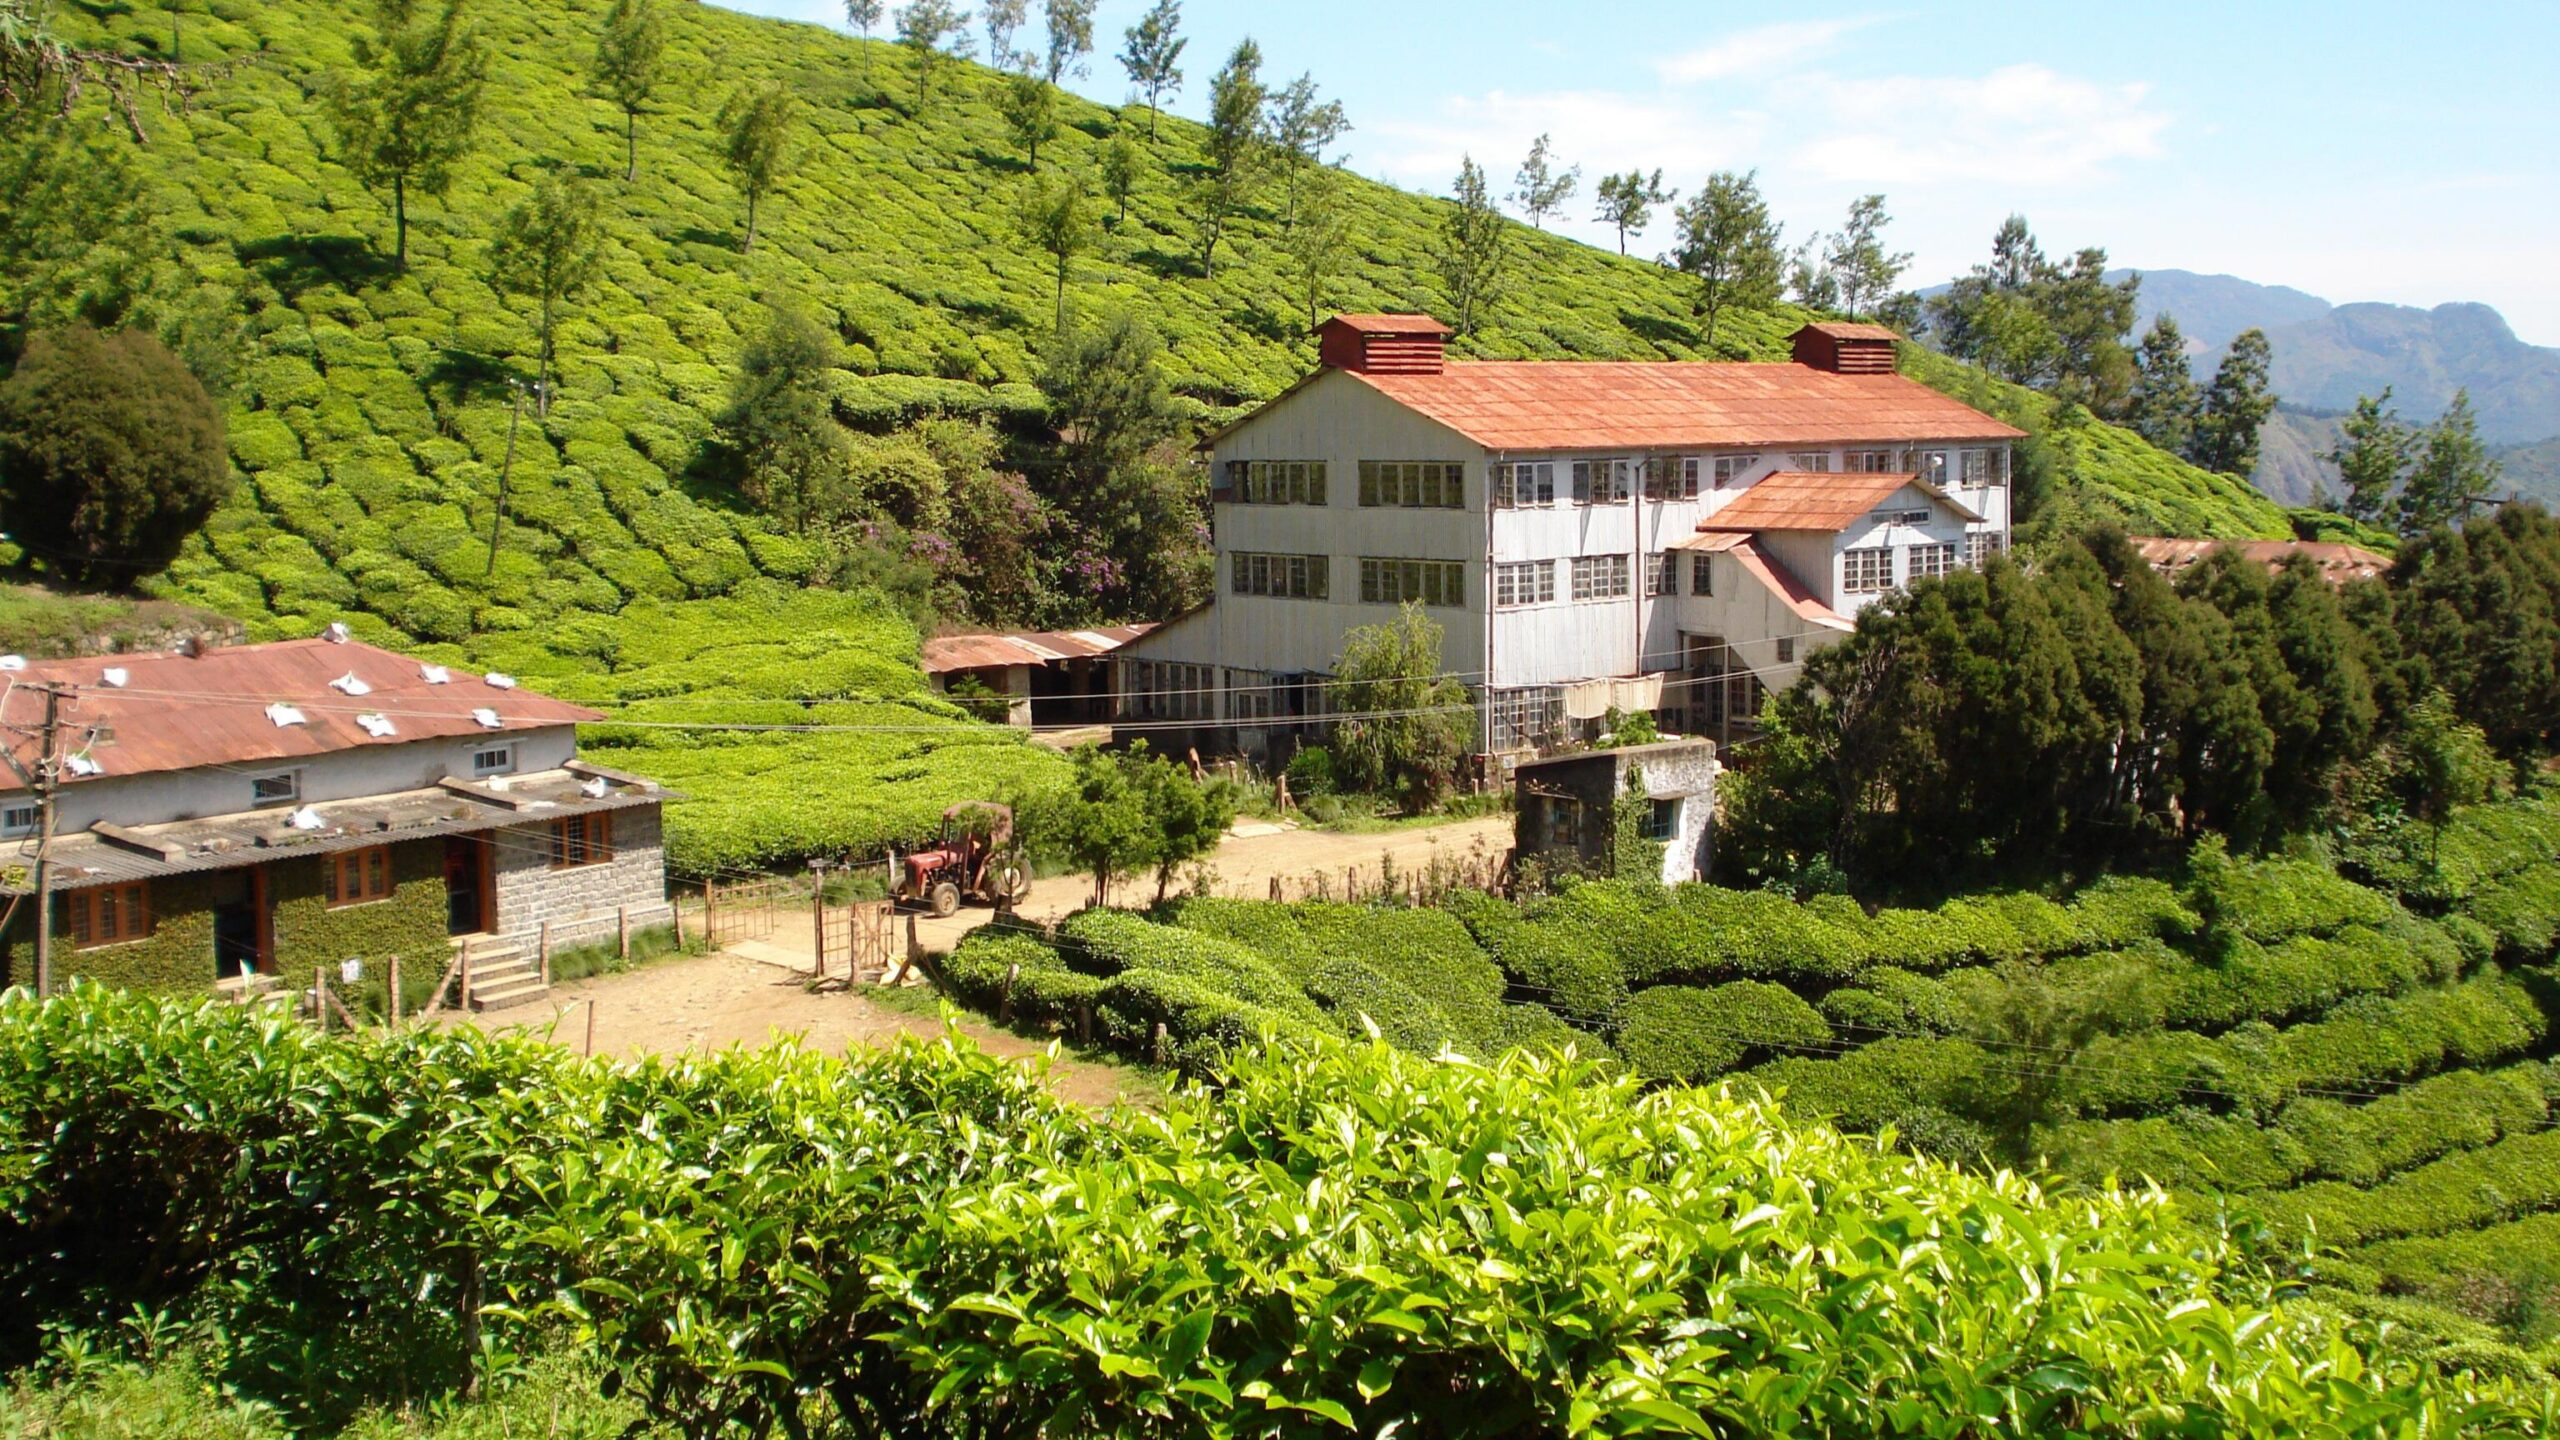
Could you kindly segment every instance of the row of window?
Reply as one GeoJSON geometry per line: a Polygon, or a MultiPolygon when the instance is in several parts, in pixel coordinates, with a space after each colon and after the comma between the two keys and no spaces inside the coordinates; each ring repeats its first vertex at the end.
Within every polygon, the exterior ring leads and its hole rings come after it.
{"type": "Polygon", "coordinates": [[[1465,562],[1401,558],[1363,557],[1360,562],[1362,602],[1398,604],[1416,600],[1428,606],[1459,607],[1465,605],[1465,562]]]}
{"type": "Polygon", "coordinates": [[[1321,555],[1295,555],[1246,552],[1231,552],[1232,590],[1233,594],[1321,600],[1329,598],[1328,556],[1321,555]]]}
{"type": "MultiPolygon", "coordinates": [[[[301,804],[303,798],[301,770],[284,770],[250,777],[252,808],[266,808],[301,804]]],[[[476,749],[470,757],[469,772],[474,779],[510,773],[516,768],[516,750],[512,744],[500,744],[476,749]]]]}
{"type": "MultiPolygon", "coordinates": [[[[1842,583],[1844,594],[1876,594],[1895,586],[1895,547],[1858,548],[1842,553],[1842,583]]],[[[1946,575],[1956,569],[1958,546],[1952,543],[1934,543],[1903,547],[1907,557],[1903,584],[1946,575]]]]}
{"type": "MultiPolygon", "coordinates": [[[[1632,593],[1633,563],[1628,554],[1573,557],[1563,562],[1570,580],[1560,587],[1557,561],[1505,562],[1492,566],[1494,604],[1499,609],[1554,603],[1562,593],[1577,601],[1623,599],[1632,593]]],[[[1432,606],[1464,606],[1466,562],[1390,557],[1361,557],[1361,602],[1393,604],[1415,601],[1432,606]]],[[[1238,553],[1232,554],[1234,594],[1329,599],[1327,557],[1238,553]]],[[[1946,575],[1956,568],[1960,552],[1966,565],[1978,566],[2003,543],[1997,531],[1968,534],[1961,549],[1953,542],[1910,546],[1900,583],[1946,575]]],[[[1876,546],[1843,552],[1843,590],[1852,594],[1881,593],[1897,584],[1894,547],[1876,546]]],[[[1679,551],[1661,551],[1646,557],[1643,595],[1647,598],[1680,595],[1679,551]]],[[[1713,556],[1691,555],[1689,594],[1713,595],[1713,556]]],[[[1894,517],[1900,524],[1926,524],[1928,511],[1894,517]]]]}
{"type": "Polygon", "coordinates": [[[1217,717],[1216,669],[1208,665],[1140,660],[1132,660],[1123,671],[1126,679],[1121,705],[1123,715],[1135,718],[1185,720],[1217,717]]]}
{"type": "MultiPolygon", "coordinates": [[[[1564,463],[1574,504],[1615,504],[1630,500],[1640,485],[1646,500],[1694,500],[1704,489],[1729,490],[1763,462],[1760,454],[1703,456],[1609,457],[1568,461],[1501,462],[1487,465],[1488,499],[1494,508],[1549,507],[1558,500],[1558,463],[1564,463]]],[[[1859,449],[1840,452],[1840,468],[1849,473],[1913,473],[1932,484],[1983,487],[2007,484],[2007,452],[1995,446],[1958,449],[1859,449]]],[[[1465,464],[1449,461],[1361,461],[1358,500],[1362,507],[1463,509],[1465,464]]],[[[1236,461],[1227,463],[1227,498],[1236,503],[1323,506],[1330,503],[1326,461],[1236,461]]],[[[1834,469],[1831,451],[1785,454],[1783,467],[1799,472],[1828,473],[1834,469]]]]}

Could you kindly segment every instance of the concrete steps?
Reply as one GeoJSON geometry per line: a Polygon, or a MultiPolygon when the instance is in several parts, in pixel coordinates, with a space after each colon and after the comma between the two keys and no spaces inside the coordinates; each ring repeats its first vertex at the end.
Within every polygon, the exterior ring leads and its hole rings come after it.
{"type": "Polygon", "coordinates": [[[249,974],[219,979],[215,987],[217,995],[233,1004],[243,1006],[299,1003],[307,997],[305,992],[288,987],[282,977],[268,974],[249,974]]]}
{"type": "Polygon", "coordinates": [[[498,1010],[539,1001],[549,993],[537,959],[523,945],[509,941],[490,940],[466,942],[470,977],[470,1008],[476,1011],[498,1010]]]}

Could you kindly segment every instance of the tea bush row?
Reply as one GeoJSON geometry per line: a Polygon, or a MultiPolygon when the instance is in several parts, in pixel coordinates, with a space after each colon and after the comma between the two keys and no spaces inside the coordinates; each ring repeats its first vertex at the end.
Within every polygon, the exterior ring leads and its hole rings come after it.
{"type": "Polygon", "coordinates": [[[831,1424],[860,1433],[1274,1436],[1321,1432],[1869,1435],[2536,1434],[2560,1417],[2547,1387],[2446,1375],[2333,1313],[2283,1302],[2278,1281],[2156,1193],[2047,1195],[2017,1177],[1962,1173],[1695,1090],[1639,1094],[1634,1081],[1544,1059],[1429,1063],[1382,1046],[1284,1047],[1233,1062],[1218,1089],[1178,1093],[1160,1115],[1078,1113],[1042,1096],[1029,1072],[948,1039],[835,1058],[791,1047],[614,1063],[464,1030],[332,1038],[244,1012],[85,991],[0,1007],[0,1327],[119,1314],[135,1302],[246,1321],[215,1332],[237,1348],[263,1334],[333,1366],[338,1400],[449,1394],[470,1327],[563,1326],[655,1420],[688,1435],[831,1424]],[[396,1331],[391,1354],[341,1341],[396,1331]]]}
{"type": "Polygon", "coordinates": [[[2540,1128],[2430,1162],[2365,1189],[2324,1181],[2259,1197],[2259,1208],[2282,1236],[2317,1236],[2322,1243],[2350,1247],[2369,1241],[2474,1229],[2541,1210],[2560,1209],[2560,1130],[2540,1128]]]}

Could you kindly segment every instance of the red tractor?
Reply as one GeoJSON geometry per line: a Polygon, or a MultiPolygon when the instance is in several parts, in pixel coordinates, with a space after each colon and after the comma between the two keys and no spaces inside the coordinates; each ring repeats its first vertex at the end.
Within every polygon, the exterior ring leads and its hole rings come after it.
{"type": "Polygon", "coordinates": [[[998,907],[1019,899],[1029,888],[1029,871],[1015,842],[1013,813],[1007,805],[980,801],[956,804],[944,812],[940,840],[935,846],[892,860],[892,900],[923,905],[936,919],[954,915],[964,897],[998,907]]]}

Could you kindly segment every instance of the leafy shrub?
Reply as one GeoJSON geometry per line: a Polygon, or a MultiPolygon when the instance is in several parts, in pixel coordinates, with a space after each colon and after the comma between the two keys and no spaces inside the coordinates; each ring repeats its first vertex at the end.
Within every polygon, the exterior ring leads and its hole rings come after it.
{"type": "Polygon", "coordinates": [[[1819,1013],[1785,987],[1757,981],[1739,981],[1707,989],[1666,986],[1641,991],[1625,1006],[1618,1044],[1633,1072],[1649,1079],[1682,1083],[1696,1083],[1733,1069],[1755,1056],[1792,1053],[1827,1044],[1832,1034],[1819,1013]]]}
{"type": "Polygon", "coordinates": [[[1338,787],[1332,752],[1322,745],[1307,745],[1299,748],[1290,758],[1284,770],[1291,795],[1300,800],[1334,793],[1338,787]]]}
{"type": "Polygon", "coordinates": [[[1036,1026],[1067,1027],[1080,1021],[1101,994],[1104,982],[1071,969],[1056,948],[1035,937],[990,926],[970,932],[939,965],[940,973],[953,999],[990,1015],[1008,1007],[1017,1021],[1036,1026]]]}

